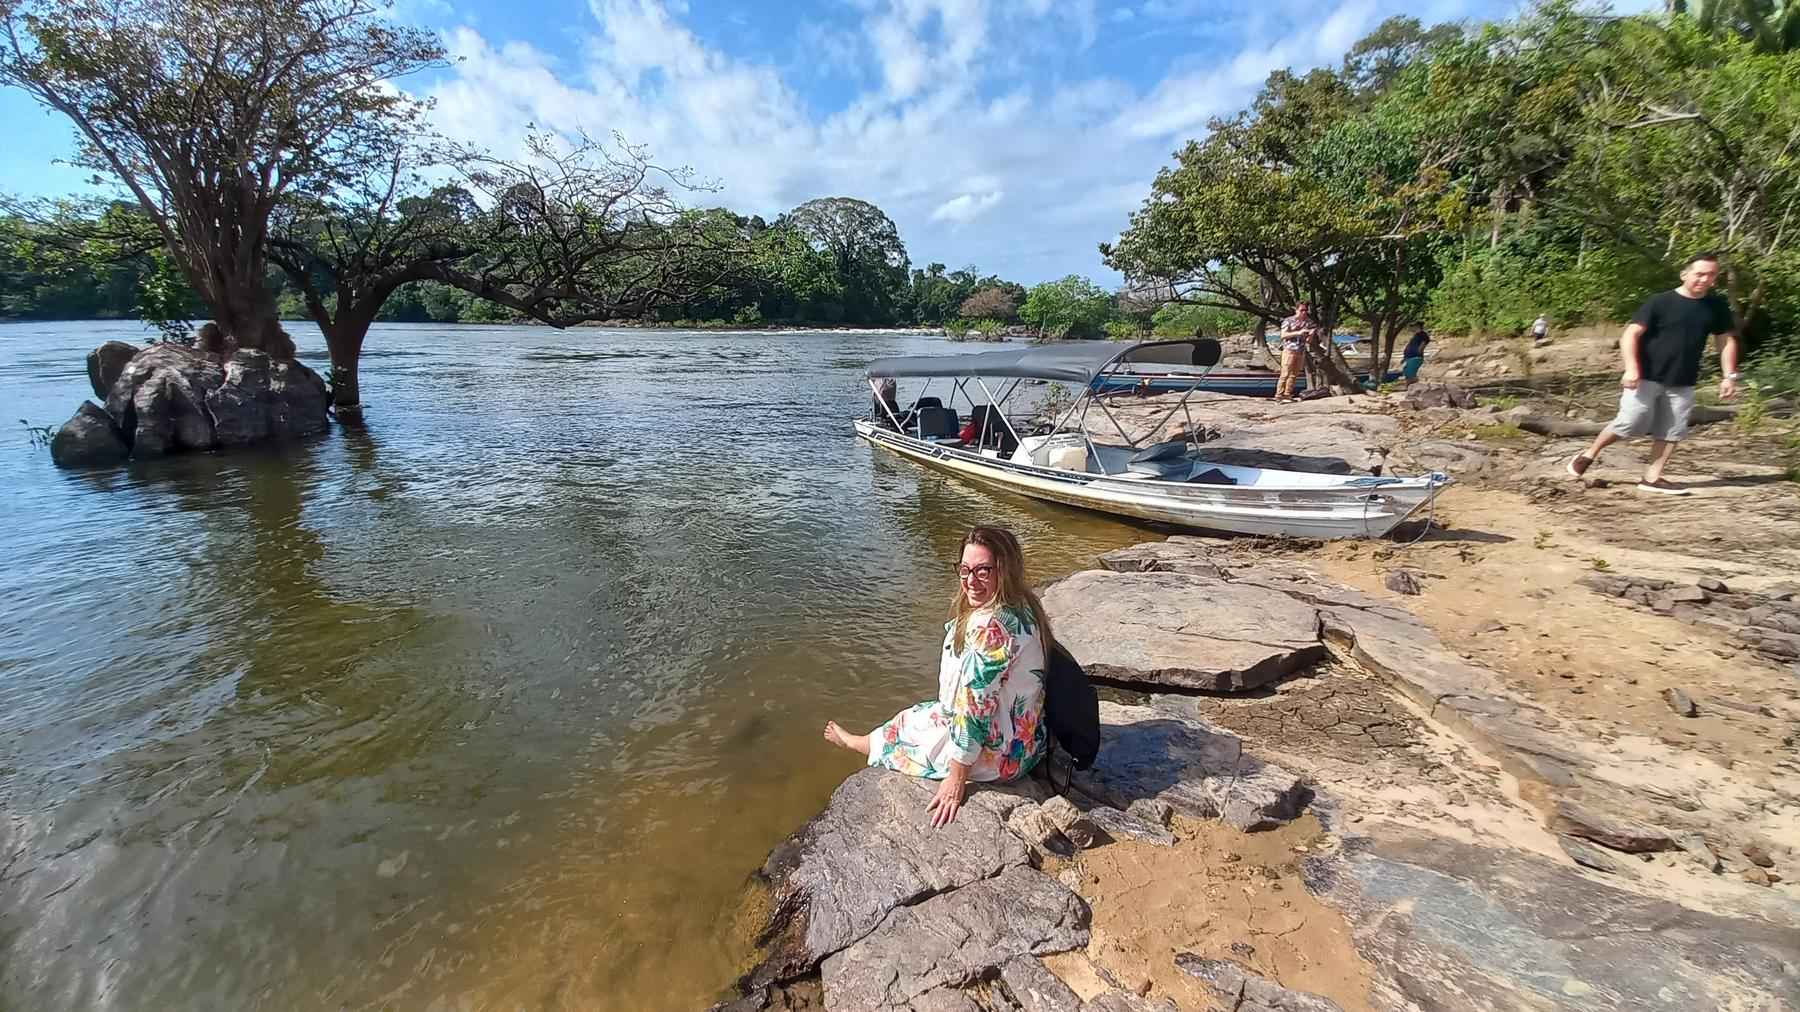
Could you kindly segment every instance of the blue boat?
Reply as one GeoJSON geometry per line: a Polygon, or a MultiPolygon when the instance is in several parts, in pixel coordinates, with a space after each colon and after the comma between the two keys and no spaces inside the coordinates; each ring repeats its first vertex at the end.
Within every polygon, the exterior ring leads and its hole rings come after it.
{"type": "MultiPolygon", "coordinates": [[[[1097,394],[1112,394],[1143,390],[1150,393],[1192,390],[1252,397],[1274,397],[1279,376],[1273,370],[1245,368],[1241,369],[1215,369],[1203,374],[1196,373],[1136,372],[1108,374],[1095,378],[1092,388],[1097,394]]],[[[1308,384],[1303,373],[1295,382],[1295,393],[1303,392],[1308,384]]],[[[1355,375],[1356,382],[1368,386],[1371,374],[1363,372],[1355,375]]],[[[1389,381],[1399,380],[1401,374],[1397,371],[1388,373],[1389,381]]]]}

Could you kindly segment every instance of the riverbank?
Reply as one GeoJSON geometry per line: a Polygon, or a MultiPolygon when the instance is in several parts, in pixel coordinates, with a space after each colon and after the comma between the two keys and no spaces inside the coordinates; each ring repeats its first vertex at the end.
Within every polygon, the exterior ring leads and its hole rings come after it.
{"type": "Polygon", "coordinates": [[[1061,639],[1108,684],[1102,759],[1067,796],[1101,830],[1087,848],[1043,830],[1050,795],[1041,784],[976,793],[968,835],[937,838],[883,773],[857,772],[817,820],[776,851],[752,889],[777,900],[760,923],[764,952],[787,953],[781,972],[760,961],[737,1008],[782,1007],[784,972],[829,1008],[1775,1008],[1800,1002],[1800,623],[1800,499],[1780,460],[1790,421],[1701,426],[1669,472],[1693,491],[1682,500],[1634,492],[1642,447],[1618,446],[1584,483],[1560,472],[1583,438],[1534,435],[1503,416],[1604,419],[1605,384],[1582,379],[1604,351],[1566,349],[1580,369],[1497,375],[1510,401],[1459,409],[1373,395],[1285,405],[1217,398],[1194,411],[1226,444],[1271,448],[1352,468],[1448,466],[1459,479],[1426,525],[1386,542],[1265,543],[1176,536],[1109,553],[1045,591],[1061,639]],[[977,890],[999,875],[1037,897],[994,931],[977,890]],[[918,881],[858,879],[847,871],[895,863],[921,869],[918,881]],[[981,951],[929,944],[928,937],[999,939],[981,951]],[[948,874],[937,846],[981,859],[948,874]],[[856,808],[856,797],[896,790],[889,807],[856,808]],[[859,967],[883,967],[878,990],[859,967]],[[820,825],[841,826],[823,847],[820,825]]]}

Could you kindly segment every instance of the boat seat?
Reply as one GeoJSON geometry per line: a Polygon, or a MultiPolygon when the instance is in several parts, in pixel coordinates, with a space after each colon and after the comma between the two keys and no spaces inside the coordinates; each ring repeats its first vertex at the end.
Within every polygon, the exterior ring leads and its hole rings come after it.
{"type": "Polygon", "coordinates": [[[1126,471],[1158,477],[1184,477],[1192,466],[1192,461],[1187,458],[1188,445],[1186,439],[1174,439],[1151,445],[1131,456],[1126,465],[1126,471]]]}
{"type": "Polygon", "coordinates": [[[960,428],[958,415],[954,410],[941,407],[927,407],[916,410],[910,433],[922,439],[945,442],[960,442],[960,428]]]}
{"type": "Polygon", "coordinates": [[[919,397],[913,405],[913,411],[918,411],[927,408],[939,408],[943,407],[941,399],[935,396],[919,397]]]}

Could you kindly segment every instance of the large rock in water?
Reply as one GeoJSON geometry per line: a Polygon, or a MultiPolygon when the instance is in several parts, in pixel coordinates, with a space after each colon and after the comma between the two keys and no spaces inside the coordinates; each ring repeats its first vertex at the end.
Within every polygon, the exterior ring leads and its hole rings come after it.
{"type": "Polygon", "coordinates": [[[1280,591],[1191,572],[1111,572],[1095,570],[1077,573],[1049,587],[1042,596],[1058,638],[1093,677],[1146,687],[1235,692],[1258,687],[1322,660],[1326,654],[1317,609],[1280,591]]]}
{"type": "Polygon", "coordinates": [[[129,361],[142,350],[140,346],[118,341],[108,340],[89,353],[86,360],[88,376],[96,397],[104,400],[129,361]]]}
{"type": "Polygon", "coordinates": [[[207,393],[207,406],[215,420],[215,433],[219,447],[241,446],[273,438],[278,439],[308,435],[325,430],[328,389],[317,374],[295,361],[272,361],[265,352],[241,349],[226,364],[223,383],[207,393]]]}
{"type": "Polygon", "coordinates": [[[51,441],[50,448],[53,460],[58,466],[74,467],[115,463],[124,460],[129,455],[129,448],[115,428],[107,413],[91,401],[84,401],[73,417],[56,432],[51,441]]]}
{"type": "MultiPolygon", "coordinates": [[[[241,349],[229,361],[175,344],[163,343],[136,352],[124,364],[106,392],[106,411],[136,458],[149,458],[187,450],[206,450],[274,439],[298,438],[324,431],[328,424],[328,388],[315,372],[295,361],[272,361],[265,352],[241,349]]],[[[108,345],[90,355],[91,378],[103,379],[108,345]]]]}
{"type": "Polygon", "coordinates": [[[133,455],[141,459],[187,450],[206,450],[214,447],[213,421],[205,406],[205,394],[223,381],[224,370],[214,357],[175,344],[163,343],[141,351],[128,362],[108,392],[106,409],[132,446],[133,455]]]}

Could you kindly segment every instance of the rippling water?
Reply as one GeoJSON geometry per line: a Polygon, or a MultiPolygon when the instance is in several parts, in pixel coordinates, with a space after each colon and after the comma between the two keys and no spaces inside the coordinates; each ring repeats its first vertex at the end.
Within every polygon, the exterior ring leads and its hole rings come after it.
{"type": "MultiPolygon", "coordinates": [[[[873,451],[848,434],[868,400],[859,370],[871,357],[944,350],[940,339],[862,334],[739,335],[524,328],[378,326],[362,369],[370,425],[276,452],[186,457],[93,473],[58,472],[15,420],[59,424],[89,392],[82,355],[104,338],[142,339],[135,323],[0,326],[0,516],[5,526],[0,591],[0,1008],[697,1008],[728,984],[746,954],[731,921],[745,878],[772,845],[812,814],[855,762],[818,739],[825,718],[869,726],[929,692],[960,531],[971,522],[1004,522],[1022,534],[1038,578],[1060,575],[1144,533],[1121,523],[961,485],[873,451]]],[[[308,328],[301,355],[323,370],[322,339],[308,328]]]]}

